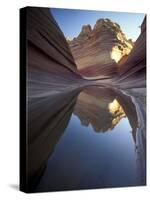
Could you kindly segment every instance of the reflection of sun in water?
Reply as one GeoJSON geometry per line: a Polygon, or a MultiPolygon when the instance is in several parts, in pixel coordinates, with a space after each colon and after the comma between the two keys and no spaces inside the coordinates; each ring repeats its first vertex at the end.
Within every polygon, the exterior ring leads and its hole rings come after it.
{"type": "Polygon", "coordinates": [[[126,115],[122,107],[116,99],[114,99],[113,102],[109,103],[108,105],[108,109],[109,111],[112,115],[113,116],[112,125],[114,125],[118,124],[121,119],[125,117],[126,117],[126,115]]]}

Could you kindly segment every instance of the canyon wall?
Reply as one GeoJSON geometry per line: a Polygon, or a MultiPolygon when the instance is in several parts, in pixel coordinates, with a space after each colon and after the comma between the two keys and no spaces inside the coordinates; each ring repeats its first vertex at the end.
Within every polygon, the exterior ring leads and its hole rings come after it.
{"type": "Polygon", "coordinates": [[[56,92],[63,92],[64,90],[71,90],[84,85],[87,82],[82,78],[102,81],[111,79],[116,86],[118,85],[123,88],[141,85],[145,87],[146,71],[146,17],[141,26],[141,33],[135,44],[130,39],[128,40],[118,24],[108,19],[98,19],[92,30],[91,25],[83,25],[80,34],[72,40],[66,40],[63,34],[52,15],[49,9],[45,8],[31,8],[27,8],[27,56],[28,78],[28,95],[32,98],[34,95],[35,97],[48,95],[50,91],[56,92]]]}
{"type": "Polygon", "coordinates": [[[81,76],[78,74],[76,66],[69,48],[65,38],[62,32],[58,26],[55,20],[51,14],[49,8],[39,8],[28,7],[26,10],[26,14],[27,32],[26,37],[27,43],[27,58],[26,56],[27,64],[27,73],[28,95],[30,98],[48,95],[53,89],[53,92],[60,92],[66,88],[66,90],[73,89],[73,87],[77,87],[78,84],[81,80],[81,76]]]}
{"type": "MultiPolygon", "coordinates": [[[[80,90],[83,86],[92,84],[94,82],[84,80],[82,76],[88,79],[105,79],[113,78],[115,84],[121,87],[145,86],[146,62],[146,17],[141,27],[141,34],[134,45],[131,40],[127,40],[125,36],[121,30],[119,25],[107,19],[101,19],[97,21],[93,29],[88,25],[84,25],[81,32],[77,38],[67,42],[63,34],[48,8],[34,8],[30,7],[26,9],[26,22],[25,26],[27,30],[25,34],[26,47],[26,86],[27,90],[26,111],[27,122],[25,139],[27,152],[26,162],[28,167],[26,173],[29,186],[29,190],[35,186],[43,171],[47,163],[47,159],[53,152],[57,143],[62,135],[70,119],[72,112],[80,119],[81,123],[87,126],[91,124],[95,132],[103,131],[104,132],[109,129],[113,129],[118,122],[126,115],[129,119],[133,131],[132,132],[134,139],[136,138],[137,120],[134,107],[130,99],[122,94],[114,93],[112,89],[106,90],[101,88],[97,91],[96,89],[86,90],[79,94],[80,90]],[[113,103],[117,104],[119,112],[110,113],[108,105],[113,103]],[[75,103],[78,95],[78,104],[75,103]]],[[[95,82],[94,84],[99,84],[100,82],[95,82]]]]}
{"type": "Polygon", "coordinates": [[[145,87],[146,85],[146,15],[145,17],[142,24],[141,25],[141,33],[137,40],[136,41],[134,46],[131,52],[128,56],[124,57],[120,60],[118,64],[118,69],[119,75],[116,80],[119,86],[123,88],[130,87],[145,87]]]}
{"type": "Polygon", "coordinates": [[[93,79],[112,78],[117,72],[117,62],[123,57],[121,56],[127,55],[129,54],[133,46],[133,42],[130,40],[128,40],[118,24],[113,22],[109,19],[99,19],[96,23],[93,29],[93,31],[90,25],[83,25],[80,33],[77,37],[72,40],[67,40],[69,44],[70,48],[76,64],[79,71],[83,76],[89,79],[93,79]]]}
{"type": "Polygon", "coordinates": [[[53,151],[57,142],[61,136],[67,124],[72,112],[73,107],[76,101],[76,97],[79,91],[80,85],[83,80],[81,76],[78,74],[77,69],[68,45],[64,36],[50,12],[49,8],[34,8],[30,7],[25,9],[26,26],[26,39],[25,37],[26,45],[26,85],[27,91],[26,112],[27,122],[26,127],[28,138],[25,134],[26,145],[25,147],[27,154],[26,159],[27,169],[25,177],[27,177],[27,191],[32,190],[35,186],[45,167],[48,158],[53,151]]]}

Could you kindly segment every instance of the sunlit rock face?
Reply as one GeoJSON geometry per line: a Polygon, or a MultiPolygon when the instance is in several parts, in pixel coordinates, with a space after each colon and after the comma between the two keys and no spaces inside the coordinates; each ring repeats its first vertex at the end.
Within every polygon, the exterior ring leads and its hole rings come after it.
{"type": "Polygon", "coordinates": [[[112,49],[111,54],[111,58],[117,62],[115,63],[118,63],[122,57],[127,56],[130,52],[132,48],[132,45],[131,48],[124,48],[120,49],[122,48],[118,46],[114,46],[112,49]]]}
{"type": "Polygon", "coordinates": [[[142,24],[141,25],[141,33],[137,40],[136,41],[134,46],[132,50],[128,56],[124,56],[119,62],[118,64],[118,68],[119,76],[117,77],[117,81],[121,87],[127,88],[130,87],[145,87],[146,85],[146,17],[145,17],[142,24]]]}
{"type": "Polygon", "coordinates": [[[71,51],[78,69],[83,76],[88,77],[107,77],[111,76],[111,77],[117,73],[117,69],[116,64],[124,55],[128,55],[132,49],[133,45],[132,41],[127,39],[125,35],[122,31],[120,27],[117,23],[115,23],[108,19],[99,19],[96,23],[93,29],[93,31],[90,25],[84,25],[79,35],[71,41],[68,41],[71,51]]]}

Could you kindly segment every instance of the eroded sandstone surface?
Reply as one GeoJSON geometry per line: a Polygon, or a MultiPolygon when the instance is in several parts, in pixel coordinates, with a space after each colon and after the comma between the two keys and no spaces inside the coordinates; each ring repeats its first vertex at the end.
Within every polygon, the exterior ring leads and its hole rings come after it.
{"type": "Polygon", "coordinates": [[[145,87],[146,85],[146,15],[145,17],[142,24],[141,25],[141,33],[137,40],[136,41],[134,46],[131,52],[127,57],[123,57],[118,64],[119,76],[116,78],[118,83],[122,88],[127,87],[131,88],[134,87],[145,87]]]}
{"type": "Polygon", "coordinates": [[[55,20],[51,14],[48,8],[33,8],[31,7],[27,9],[27,33],[26,37],[27,45],[27,59],[26,57],[28,74],[27,73],[28,93],[29,99],[36,97],[43,97],[52,93],[57,93],[61,92],[65,90],[71,90],[75,87],[79,87],[80,83],[83,79],[78,73],[76,65],[73,58],[67,42],[61,30],[57,24],[55,20]]]}
{"type": "Polygon", "coordinates": [[[114,22],[109,19],[99,19],[96,23],[93,29],[92,29],[90,25],[83,25],[80,33],[77,37],[72,40],[68,40],[69,45],[76,64],[79,71],[84,77],[92,78],[97,78],[110,77],[114,76],[117,72],[117,64],[120,59],[124,56],[129,54],[134,45],[131,39],[128,40],[118,24],[114,22]]]}
{"type": "MultiPolygon", "coordinates": [[[[26,37],[27,51],[27,55],[26,59],[27,65],[27,113],[28,121],[27,125],[28,135],[27,141],[28,147],[27,163],[28,167],[27,174],[30,190],[37,183],[47,163],[47,159],[53,152],[55,147],[68,123],[72,113],[78,116],[82,124],[89,125],[90,123],[95,131],[105,131],[109,129],[113,129],[116,124],[123,118],[127,116],[132,129],[133,138],[138,147],[144,152],[143,143],[145,140],[145,112],[142,107],[142,102],[145,102],[145,97],[134,91],[134,95],[130,91],[113,91],[112,86],[120,86],[121,88],[145,87],[146,59],[146,18],[141,27],[141,34],[135,43],[127,39],[121,30],[119,25],[108,19],[101,19],[97,21],[93,29],[88,25],[84,25],[81,32],[77,38],[67,42],[60,28],[48,9],[44,8],[27,8],[27,33],[26,37]],[[112,87],[106,90],[100,87],[98,90],[93,88],[80,93],[80,89],[85,86],[94,84],[98,85],[102,84],[106,85],[107,82],[112,87]],[[93,80],[98,79],[98,81],[85,80],[88,78],[93,80]],[[141,124],[140,128],[136,125],[139,123],[141,124]],[[75,104],[78,99],[78,105],[75,104]],[[137,138],[137,131],[139,134],[137,138]]],[[[141,163],[141,154],[138,153],[139,163],[141,163]]],[[[144,170],[144,165],[140,167],[144,170]]],[[[138,92],[142,91],[138,88],[138,92]]]]}

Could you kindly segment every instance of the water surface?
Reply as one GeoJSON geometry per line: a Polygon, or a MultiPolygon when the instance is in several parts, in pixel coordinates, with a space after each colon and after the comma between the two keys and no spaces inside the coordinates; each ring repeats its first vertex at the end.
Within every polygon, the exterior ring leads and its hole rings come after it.
{"type": "MultiPolygon", "coordinates": [[[[39,114],[39,118],[36,119],[36,128],[32,126],[32,132],[35,132],[34,139],[31,140],[31,147],[32,153],[30,161],[33,168],[33,176],[31,176],[31,182],[35,178],[34,191],[50,191],[76,189],[101,188],[113,187],[132,186],[145,185],[145,118],[143,96],[137,97],[130,95],[126,95],[120,91],[115,91],[112,89],[97,87],[89,87],[79,91],[63,95],[59,98],[55,97],[53,103],[52,98],[40,100],[37,106],[41,105],[39,110],[35,109],[39,114]],[[38,131],[36,130],[40,130],[38,137],[36,135],[38,131]],[[141,115],[139,116],[139,110],[141,110],[141,115]],[[35,149],[37,153],[33,153],[35,149]],[[141,102],[139,104],[135,102],[141,102]]],[[[32,111],[31,120],[34,113],[32,111]]]]}

